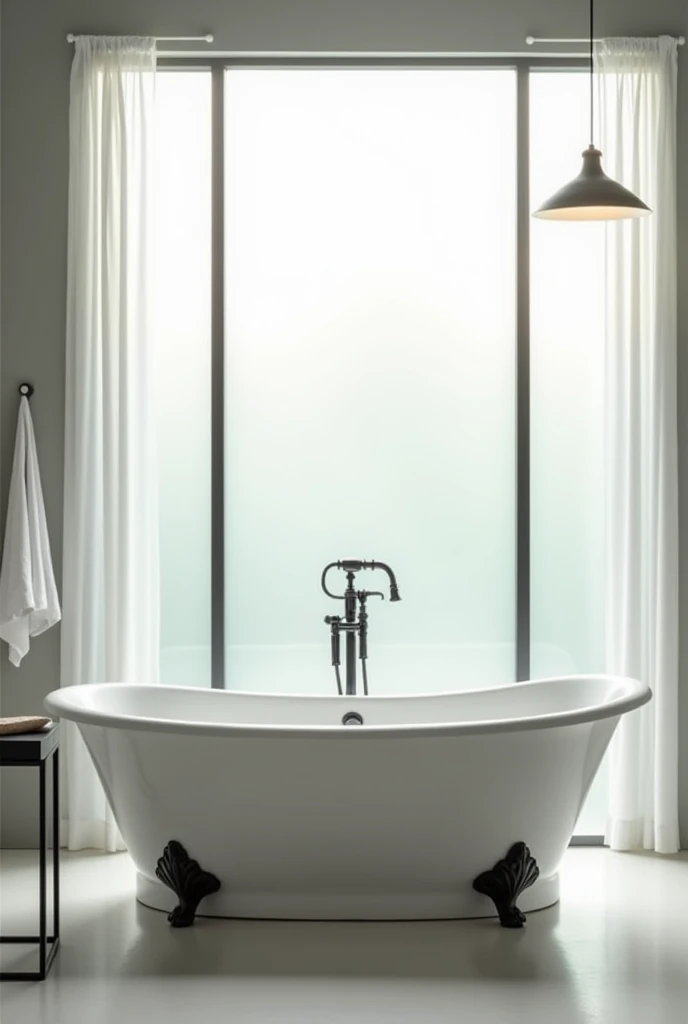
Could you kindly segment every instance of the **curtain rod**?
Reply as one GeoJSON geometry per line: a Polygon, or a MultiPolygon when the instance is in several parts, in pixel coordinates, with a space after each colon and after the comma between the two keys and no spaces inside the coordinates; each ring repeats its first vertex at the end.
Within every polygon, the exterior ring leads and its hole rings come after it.
{"type": "MultiPolygon", "coordinates": [[[[154,37],[156,42],[193,42],[201,42],[212,43],[214,40],[214,34],[209,33],[198,36],[180,36],[154,37]]],[[[66,37],[68,43],[74,43],[80,36],[69,32],[66,37]]]]}
{"type": "Polygon", "coordinates": [[[556,58],[584,58],[589,55],[585,52],[575,53],[518,51],[387,51],[280,51],[216,50],[210,51],[167,50],[158,52],[160,57],[181,58],[187,57],[223,59],[291,61],[302,60],[344,60],[373,61],[423,60],[428,61],[463,58],[483,59],[533,58],[551,57],[556,58]]]}
{"type": "MultiPolygon", "coordinates": [[[[553,38],[537,37],[529,35],[525,37],[525,41],[528,46],[541,43],[556,44],[565,44],[569,43],[574,44],[586,43],[590,40],[586,38],[553,38]]],[[[214,33],[206,33],[208,34],[197,36],[160,36],[154,37],[157,42],[205,42],[209,44],[214,42],[214,33]]],[[[79,36],[73,33],[69,33],[66,37],[68,43],[74,43],[79,36]]],[[[683,46],[687,39],[682,35],[676,37],[678,46],[683,46]]],[[[596,38],[595,42],[602,41],[596,38]]],[[[338,54],[342,56],[345,54],[338,54]]]]}
{"type": "MultiPolygon", "coordinates": [[[[529,34],[525,39],[526,44],[530,46],[540,43],[567,43],[576,44],[589,42],[589,38],[553,38],[535,37],[529,34]]],[[[683,46],[687,40],[683,35],[675,37],[678,45],[683,46]]],[[[593,42],[601,42],[601,39],[594,39],[593,42]]]]}

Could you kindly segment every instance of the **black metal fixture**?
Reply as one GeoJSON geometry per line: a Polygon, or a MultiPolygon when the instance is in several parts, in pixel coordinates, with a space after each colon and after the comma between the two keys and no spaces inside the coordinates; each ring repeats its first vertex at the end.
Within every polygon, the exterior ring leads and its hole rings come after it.
{"type": "Polygon", "coordinates": [[[355,573],[366,569],[383,571],[388,575],[390,586],[390,602],[396,602],[401,600],[395,575],[389,566],[381,562],[348,559],[330,563],[324,568],[321,579],[321,586],[326,595],[336,600],[345,600],[345,616],[326,616],[324,621],[330,626],[332,663],[335,670],[338,693],[343,694],[340,672],[341,659],[340,650],[340,636],[343,631],[346,635],[346,695],[356,695],[356,632],[359,637],[359,658],[361,665],[364,695],[368,696],[367,655],[368,615],[366,606],[368,597],[384,597],[383,593],[354,589],[355,573]],[[326,577],[330,570],[335,568],[345,571],[347,576],[347,587],[343,595],[334,594],[327,588],[326,577]]]}
{"type": "Polygon", "coordinates": [[[482,873],[473,881],[474,890],[489,897],[494,903],[502,926],[508,928],[522,928],[526,920],[526,916],[515,904],[521,892],[533,884],[539,878],[539,868],[528,847],[523,841],[512,845],[505,858],[499,860],[492,869],[482,873]]]}
{"type": "Polygon", "coordinates": [[[176,893],[180,903],[167,917],[172,927],[179,928],[193,926],[198,905],[204,897],[219,891],[221,884],[217,877],[201,868],[196,860],[191,859],[182,844],[172,839],[165,848],[162,857],[157,861],[156,877],[176,893]]]}
{"type": "Polygon", "coordinates": [[[615,220],[641,217],[650,213],[649,207],[633,193],[618,182],[606,175],[601,166],[601,153],[594,144],[594,67],[593,63],[594,25],[594,0],[590,0],[590,145],[583,153],[583,165],[579,175],[554,194],[534,212],[532,216],[543,219],[572,221],[591,220],[615,220]]]}

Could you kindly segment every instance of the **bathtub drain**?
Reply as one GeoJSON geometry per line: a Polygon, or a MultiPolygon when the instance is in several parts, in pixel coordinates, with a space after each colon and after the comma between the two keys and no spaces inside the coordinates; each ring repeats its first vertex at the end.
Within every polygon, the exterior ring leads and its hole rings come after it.
{"type": "Polygon", "coordinates": [[[359,713],[355,712],[348,712],[343,716],[342,721],[342,725],[363,725],[363,718],[359,713]]]}

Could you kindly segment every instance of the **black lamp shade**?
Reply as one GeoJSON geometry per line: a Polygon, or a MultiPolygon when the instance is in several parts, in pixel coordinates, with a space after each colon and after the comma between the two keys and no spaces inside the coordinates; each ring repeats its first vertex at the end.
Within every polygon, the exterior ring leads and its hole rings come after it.
{"type": "Polygon", "coordinates": [[[651,213],[649,207],[630,191],[604,173],[601,166],[601,152],[591,145],[583,154],[583,166],[579,175],[554,194],[534,212],[533,216],[541,219],[574,221],[593,220],[615,220],[640,217],[651,213]]]}

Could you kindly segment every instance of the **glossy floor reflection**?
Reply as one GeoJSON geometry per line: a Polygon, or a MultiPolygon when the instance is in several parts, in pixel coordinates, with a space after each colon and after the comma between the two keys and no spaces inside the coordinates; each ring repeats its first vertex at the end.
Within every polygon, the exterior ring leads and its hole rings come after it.
{"type": "MultiPolygon", "coordinates": [[[[63,945],[46,983],[3,983],[0,992],[1,1024],[73,1024],[217,1022],[309,1022],[378,1024],[464,1021],[563,1024],[684,1024],[688,1019],[688,853],[674,858],[614,854],[600,849],[573,849],[567,854],[562,877],[562,901],[559,907],[533,914],[523,932],[504,931],[493,921],[388,924],[253,922],[201,920],[190,930],[170,930],[163,915],[135,904],[133,870],[127,855],[66,854],[63,863],[63,945]]],[[[29,930],[36,907],[36,854],[6,851],[2,854],[1,923],[3,932],[29,930]]],[[[3,949],[2,967],[18,964],[16,949],[3,949]]]]}

